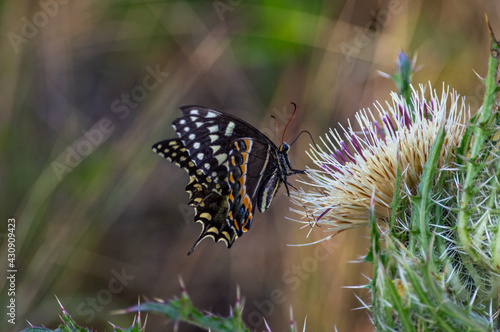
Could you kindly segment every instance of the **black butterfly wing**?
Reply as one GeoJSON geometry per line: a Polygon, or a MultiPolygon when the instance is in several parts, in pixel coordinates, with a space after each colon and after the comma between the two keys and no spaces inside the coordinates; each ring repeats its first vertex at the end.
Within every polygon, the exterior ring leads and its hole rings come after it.
{"type": "Polygon", "coordinates": [[[215,186],[211,185],[209,181],[206,181],[206,176],[195,164],[191,159],[186,148],[185,148],[180,139],[172,139],[159,142],[153,145],[152,150],[161,156],[172,162],[181,168],[185,169],[188,173],[190,177],[190,183],[186,188],[190,196],[191,201],[193,197],[192,189],[196,188],[193,183],[198,184],[210,190],[215,189],[215,186]]]}
{"type": "Polygon", "coordinates": [[[228,153],[235,148],[234,143],[236,139],[248,137],[271,146],[276,149],[274,143],[254,127],[240,119],[228,114],[199,106],[184,106],[179,109],[183,112],[183,116],[173,121],[173,126],[182,142],[196,166],[200,168],[205,174],[215,178],[217,176],[214,172],[220,172],[220,180],[226,176],[229,167],[228,162],[228,153]],[[224,170],[221,166],[225,166],[224,170]]]}
{"type": "Polygon", "coordinates": [[[249,124],[231,115],[199,106],[185,106],[180,108],[183,115],[172,123],[180,139],[163,141],[153,146],[153,150],[186,170],[190,176],[190,182],[186,188],[190,195],[190,205],[195,206],[195,221],[202,223],[202,232],[191,251],[206,237],[210,237],[217,241],[224,241],[229,249],[237,237],[250,229],[256,206],[262,213],[267,209],[281,182],[278,148],[265,135],[249,124]]]}
{"type": "Polygon", "coordinates": [[[185,187],[190,196],[190,200],[189,205],[194,206],[195,212],[195,221],[202,224],[202,230],[199,237],[188,254],[191,254],[195,248],[204,238],[209,237],[217,242],[222,240],[229,249],[237,237],[236,231],[228,225],[226,218],[228,213],[228,195],[222,195],[220,186],[218,186],[211,181],[207,181],[207,176],[200,171],[191,159],[180,139],[164,140],[153,145],[153,151],[187,171],[190,177],[190,183],[185,187]]]}
{"type": "Polygon", "coordinates": [[[189,256],[202,240],[208,237],[212,238],[216,242],[223,241],[229,249],[230,248],[238,236],[235,230],[229,226],[226,219],[228,211],[228,196],[223,196],[213,191],[209,191],[195,181],[193,181],[186,187],[186,191],[192,184],[195,188],[192,192],[192,202],[199,202],[193,204],[195,211],[195,221],[202,225],[202,230],[199,237],[196,241],[191,249],[188,253],[189,256]]]}
{"type": "Polygon", "coordinates": [[[279,171],[278,159],[273,146],[251,138],[241,138],[234,141],[235,148],[231,149],[229,153],[229,169],[228,184],[231,189],[229,196],[228,217],[229,224],[235,228],[239,236],[250,229],[254,213],[257,207],[261,213],[267,209],[281,182],[279,171]]]}
{"type": "MultiPolygon", "coordinates": [[[[228,155],[227,147],[228,143],[228,136],[224,136],[223,126],[227,127],[227,122],[222,121],[222,113],[200,107],[192,106],[194,107],[181,107],[183,116],[177,119],[173,122],[173,126],[195,166],[207,177],[208,181],[220,184],[226,182],[228,167],[227,159],[228,155]]],[[[229,129],[225,129],[229,134],[229,129]]]]}
{"type": "Polygon", "coordinates": [[[159,155],[180,167],[185,169],[191,176],[191,173],[196,174],[196,170],[194,162],[190,164],[191,159],[189,155],[181,140],[177,139],[172,139],[159,142],[153,145],[152,150],[159,155]]]}

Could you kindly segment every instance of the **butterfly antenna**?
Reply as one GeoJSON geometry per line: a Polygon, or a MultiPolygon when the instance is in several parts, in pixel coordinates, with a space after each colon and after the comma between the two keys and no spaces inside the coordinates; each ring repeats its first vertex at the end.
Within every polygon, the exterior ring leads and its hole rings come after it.
{"type": "Polygon", "coordinates": [[[318,150],[318,148],[310,132],[306,130],[302,130],[304,131],[301,131],[290,145],[291,146],[296,142],[301,135],[301,134],[306,133],[308,134],[311,139],[312,142],[316,150],[318,150]]]}
{"type": "Polygon", "coordinates": [[[283,132],[282,137],[281,143],[283,144],[284,140],[284,136],[286,132],[288,126],[296,111],[297,107],[297,105],[293,102],[290,103],[294,106],[294,110],[287,123],[283,132]]]}

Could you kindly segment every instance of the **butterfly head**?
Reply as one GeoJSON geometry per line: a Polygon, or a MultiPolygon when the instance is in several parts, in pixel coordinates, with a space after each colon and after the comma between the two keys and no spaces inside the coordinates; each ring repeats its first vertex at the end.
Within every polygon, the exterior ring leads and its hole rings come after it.
{"type": "Polygon", "coordinates": [[[286,154],[290,150],[290,146],[287,143],[283,142],[281,146],[279,147],[279,151],[286,154]]]}

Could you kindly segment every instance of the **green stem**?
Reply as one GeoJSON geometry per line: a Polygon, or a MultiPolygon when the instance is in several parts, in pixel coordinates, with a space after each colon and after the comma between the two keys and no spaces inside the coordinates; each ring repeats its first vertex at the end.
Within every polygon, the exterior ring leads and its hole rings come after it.
{"type": "Polygon", "coordinates": [[[460,210],[458,216],[457,230],[460,242],[463,248],[470,257],[476,260],[479,258],[472,247],[472,242],[467,228],[467,224],[471,214],[469,206],[475,192],[475,180],[479,172],[484,165],[478,161],[484,144],[489,134],[491,135],[490,127],[493,119],[493,109],[495,105],[495,98],[499,89],[496,83],[496,74],[498,69],[500,52],[500,46],[493,33],[489,24],[491,43],[491,53],[489,58],[488,71],[487,77],[484,81],[485,85],[485,93],[482,107],[479,112],[479,116],[474,117],[472,133],[472,145],[470,149],[470,156],[466,168],[466,174],[464,184],[464,188],[460,203],[460,210]]]}
{"type": "MultiPolygon", "coordinates": [[[[495,236],[496,234],[496,240],[493,241],[492,254],[491,264],[495,267],[499,268],[500,266],[500,227],[498,227],[495,236]]],[[[496,189],[496,191],[494,195],[500,195],[500,158],[499,158],[495,166],[495,177],[496,178],[491,181],[495,183],[493,185],[496,189]]],[[[500,214],[499,210],[494,212],[497,216],[500,214]]]]}
{"type": "Polygon", "coordinates": [[[430,249],[429,236],[430,235],[428,214],[432,201],[431,197],[436,171],[437,173],[437,166],[445,136],[445,131],[443,126],[439,130],[430,152],[429,157],[424,167],[418,191],[420,196],[414,198],[413,204],[415,208],[411,210],[416,212],[412,218],[412,228],[419,232],[417,237],[420,243],[421,252],[423,257],[427,257],[427,253],[430,249]]]}

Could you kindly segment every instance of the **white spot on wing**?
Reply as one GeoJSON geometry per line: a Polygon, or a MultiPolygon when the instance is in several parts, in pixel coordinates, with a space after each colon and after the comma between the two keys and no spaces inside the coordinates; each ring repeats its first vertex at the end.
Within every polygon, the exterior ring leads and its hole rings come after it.
{"type": "Polygon", "coordinates": [[[212,149],[212,154],[215,155],[216,153],[221,147],[220,145],[213,145],[209,147],[212,149]]]}
{"type": "Polygon", "coordinates": [[[211,141],[211,143],[215,142],[219,137],[218,135],[209,135],[209,137],[211,141]]]}
{"type": "Polygon", "coordinates": [[[190,114],[195,115],[199,115],[199,111],[196,109],[192,109],[190,112],[190,114]]]}
{"type": "Polygon", "coordinates": [[[216,125],[208,127],[209,132],[211,133],[215,133],[219,131],[219,129],[218,125],[216,125]]]}
{"type": "Polygon", "coordinates": [[[214,157],[217,159],[219,165],[223,164],[227,159],[227,154],[221,153],[223,154],[219,154],[214,157]]]}
{"type": "Polygon", "coordinates": [[[195,149],[199,149],[200,145],[200,143],[199,142],[195,142],[193,145],[193,146],[195,149]]]}
{"type": "Polygon", "coordinates": [[[213,118],[217,117],[217,114],[214,112],[208,111],[205,117],[208,118],[213,118]]]}
{"type": "Polygon", "coordinates": [[[188,136],[188,137],[190,140],[194,140],[196,137],[197,136],[193,133],[188,136]]]}
{"type": "Polygon", "coordinates": [[[202,153],[198,153],[197,157],[200,161],[201,160],[204,158],[204,154],[202,153]]]}
{"type": "Polygon", "coordinates": [[[235,123],[231,121],[226,128],[225,132],[225,136],[231,136],[233,132],[235,125],[235,123]]]}

